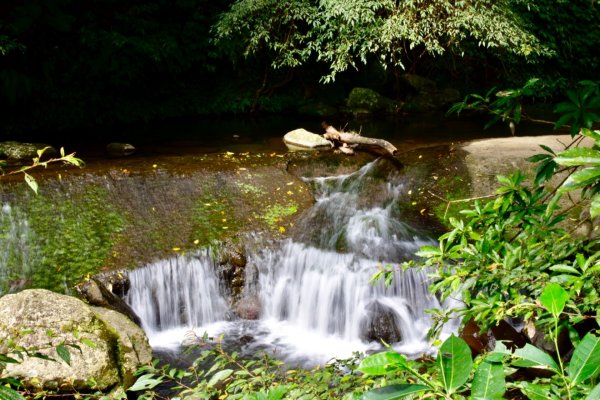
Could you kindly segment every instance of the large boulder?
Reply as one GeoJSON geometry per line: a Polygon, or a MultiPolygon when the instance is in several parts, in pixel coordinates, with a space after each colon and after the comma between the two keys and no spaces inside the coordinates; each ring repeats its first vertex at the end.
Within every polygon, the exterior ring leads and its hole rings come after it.
{"type": "Polygon", "coordinates": [[[27,350],[36,351],[55,360],[47,360],[37,357],[24,357],[22,362],[15,364],[8,364],[2,372],[2,377],[17,377],[27,388],[52,390],[64,393],[98,391],[109,391],[119,387],[127,387],[134,382],[133,375],[136,369],[151,361],[151,350],[144,332],[126,317],[114,311],[90,306],[75,298],[41,289],[34,289],[4,296],[0,300],[0,353],[15,357],[14,346],[21,346],[27,350]],[[57,352],[57,347],[62,344],[70,351],[70,365],[63,361],[57,352]],[[79,346],[80,351],[68,345],[79,346]]]}
{"type": "Polygon", "coordinates": [[[285,144],[292,150],[315,150],[328,149],[332,147],[332,143],[321,136],[310,132],[301,128],[289,132],[285,134],[283,139],[285,144]]]}
{"type": "Polygon", "coordinates": [[[393,113],[400,108],[400,104],[386,97],[371,89],[367,88],[356,87],[351,90],[346,103],[346,105],[349,111],[356,115],[367,115],[380,112],[393,113]]]}

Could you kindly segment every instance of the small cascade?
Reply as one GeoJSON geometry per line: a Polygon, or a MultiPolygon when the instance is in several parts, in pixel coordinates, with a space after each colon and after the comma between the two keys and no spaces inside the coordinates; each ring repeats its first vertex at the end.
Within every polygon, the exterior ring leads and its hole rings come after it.
{"type": "Polygon", "coordinates": [[[192,257],[178,257],[149,265],[130,274],[131,289],[126,299],[141,318],[153,345],[160,346],[183,338],[185,331],[192,329],[199,335],[210,325],[221,322],[217,330],[229,337],[253,337],[247,349],[266,348],[287,360],[307,363],[325,362],[333,357],[348,357],[355,351],[367,351],[381,346],[382,339],[404,353],[417,354],[431,350],[425,336],[431,323],[426,309],[443,307],[429,292],[426,271],[418,270],[397,271],[391,286],[368,283],[379,266],[395,265],[412,258],[420,247],[434,242],[416,229],[403,222],[403,203],[408,200],[402,177],[384,159],[378,159],[347,175],[331,177],[304,178],[313,188],[317,202],[303,217],[294,236],[271,248],[248,253],[246,285],[244,296],[259,299],[261,309],[259,321],[227,321],[230,313],[215,272],[215,263],[208,253],[192,257]]]}
{"type": "Polygon", "coordinates": [[[125,299],[141,319],[143,327],[155,346],[161,343],[160,333],[168,331],[175,328],[185,330],[202,327],[220,321],[226,320],[229,312],[226,300],[221,294],[213,260],[207,253],[195,256],[180,256],[166,260],[162,260],[131,272],[129,276],[131,287],[125,299]]]}
{"type": "Polygon", "coordinates": [[[427,350],[426,332],[432,322],[424,310],[440,306],[435,297],[429,294],[426,273],[417,269],[397,272],[391,286],[387,287],[382,283],[371,285],[368,280],[378,267],[386,264],[397,265],[402,261],[410,259],[421,246],[432,242],[401,221],[399,202],[404,189],[401,180],[390,177],[378,178],[381,160],[366,165],[355,173],[343,176],[307,179],[314,187],[317,201],[303,221],[298,237],[283,243],[280,250],[273,252],[267,250],[251,261],[260,270],[258,292],[263,306],[261,318],[271,326],[270,340],[289,351],[291,357],[295,351],[324,356],[333,339],[350,344],[341,351],[349,356],[352,351],[365,348],[365,343],[383,340],[394,343],[406,353],[416,353],[427,350]],[[295,332],[293,342],[284,334],[279,336],[276,332],[295,332]]]}

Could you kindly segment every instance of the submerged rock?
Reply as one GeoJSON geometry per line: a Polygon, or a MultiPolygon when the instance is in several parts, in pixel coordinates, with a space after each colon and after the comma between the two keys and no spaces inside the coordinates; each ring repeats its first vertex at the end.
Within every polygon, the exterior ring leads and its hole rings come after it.
{"type": "Polygon", "coordinates": [[[107,152],[110,156],[115,157],[119,157],[132,155],[136,150],[134,146],[130,144],[124,143],[109,143],[106,147],[107,152]]]}
{"type": "Polygon", "coordinates": [[[96,307],[91,307],[76,298],[40,289],[34,289],[0,297],[0,352],[9,356],[16,357],[11,342],[31,351],[36,351],[56,361],[24,356],[23,362],[7,365],[2,373],[2,377],[14,377],[20,379],[23,385],[34,390],[50,390],[66,393],[93,391],[110,391],[119,386],[128,387],[134,382],[133,375],[136,369],[151,361],[151,350],[144,332],[126,317],[116,312],[96,307]],[[61,354],[67,349],[70,355],[70,363],[65,362],[57,352],[57,347],[61,345],[61,354]],[[70,346],[78,346],[82,351],[70,346]]]}

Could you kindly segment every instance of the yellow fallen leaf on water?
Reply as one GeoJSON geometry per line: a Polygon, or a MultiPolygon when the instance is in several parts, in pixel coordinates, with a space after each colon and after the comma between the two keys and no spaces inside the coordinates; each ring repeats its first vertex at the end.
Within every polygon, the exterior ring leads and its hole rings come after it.
{"type": "Polygon", "coordinates": [[[153,164],[152,167],[153,168],[157,168],[157,164],[153,164]]]}
{"type": "Polygon", "coordinates": [[[293,185],[293,182],[289,182],[285,185],[289,185],[287,186],[292,185],[293,185]]]}
{"type": "Polygon", "coordinates": [[[274,157],[276,155],[275,151],[274,153],[272,153],[271,152],[270,157],[274,157]]]}
{"type": "Polygon", "coordinates": [[[172,250],[175,251],[179,251],[182,249],[179,247],[173,247],[172,250]]]}
{"type": "Polygon", "coordinates": [[[415,201],[410,204],[413,205],[413,206],[417,204],[417,202],[415,201]]]}
{"type": "Polygon", "coordinates": [[[424,156],[421,155],[419,155],[418,158],[420,159],[424,156]]]}
{"type": "Polygon", "coordinates": [[[228,219],[224,218],[223,217],[222,222],[227,222],[227,220],[228,219]]]}
{"type": "Polygon", "coordinates": [[[225,152],[227,153],[225,154],[230,156],[236,154],[232,152],[227,151],[229,152],[225,152]]]}
{"type": "Polygon", "coordinates": [[[426,209],[424,208],[420,210],[420,214],[423,215],[424,215],[424,214],[426,211],[426,209]]]}
{"type": "Polygon", "coordinates": [[[225,230],[229,228],[227,226],[223,226],[223,227],[221,228],[225,230]]]}
{"type": "Polygon", "coordinates": [[[285,233],[286,230],[285,227],[281,226],[279,227],[279,231],[281,234],[285,233]]]}
{"type": "Polygon", "coordinates": [[[197,239],[192,242],[197,245],[199,242],[199,240],[197,239]]]}
{"type": "Polygon", "coordinates": [[[287,194],[288,195],[293,195],[293,192],[292,191],[288,191],[287,194]]]}

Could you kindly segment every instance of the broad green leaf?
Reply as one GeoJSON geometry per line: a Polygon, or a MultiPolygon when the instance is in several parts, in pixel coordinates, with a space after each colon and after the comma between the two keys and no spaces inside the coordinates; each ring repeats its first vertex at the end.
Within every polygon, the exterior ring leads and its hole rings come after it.
{"type": "Polygon", "coordinates": [[[213,386],[217,384],[219,382],[223,380],[228,378],[234,371],[231,369],[226,369],[219,371],[212,376],[208,383],[208,386],[213,386]]]}
{"type": "Polygon", "coordinates": [[[569,149],[558,154],[555,160],[558,164],[566,166],[592,165],[596,165],[600,166],[600,151],[596,150],[592,148],[580,147],[569,149]]]}
{"type": "Polygon", "coordinates": [[[366,374],[373,375],[384,375],[397,370],[405,366],[406,366],[406,360],[404,356],[396,352],[390,351],[388,352],[382,352],[374,354],[362,360],[358,367],[358,370],[366,374]]]}
{"type": "Polygon", "coordinates": [[[561,192],[565,192],[570,191],[576,189],[585,187],[600,181],[600,167],[591,167],[579,170],[570,175],[564,183],[559,189],[561,192]]]}
{"type": "Polygon", "coordinates": [[[161,377],[155,378],[153,374],[146,374],[139,377],[136,381],[131,387],[126,390],[129,391],[139,391],[151,389],[162,383],[161,377]]]}
{"type": "Polygon", "coordinates": [[[362,398],[364,400],[393,400],[400,399],[404,397],[409,395],[431,390],[429,387],[423,385],[411,384],[394,384],[381,388],[375,389],[365,393],[362,398]]]}
{"type": "Polygon", "coordinates": [[[559,285],[555,283],[549,283],[544,289],[540,297],[540,301],[544,307],[546,307],[552,314],[556,318],[561,314],[569,298],[568,292],[559,285]]]}
{"type": "Polygon", "coordinates": [[[585,399],[586,400],[595,400],[600,399],[600,383],[594,387],[585,399]]]}
{"type": "Polygon", "coordinates": [[[422,246],[418,252],[416,252],[416,256],[420,257],[427,258],[434,256],[439,256],[441,253],[439,247],[426,246],[422,246]]]}
{"type": "Polygon", "coordinates": [[[519,383],[519,387],[524,394],[531,400],[540,400],[557,399],[550,391],[550,386],[548,385],[535,384],[528,382],[523,382],[519,383]]]}
{"type": "Polygon", "coordinates": [[[25,400],[25,399],[20,393],[9,387],[2,385],[0,385],[0,400],[25,400]]]}
{"type": "Polygon", "coordinates": [[[581,341],[575,349],[569,365],[567,367],[567,372],[572,381],[572,386],[574,386],[596,376],[600,370],[600,339],[591,333],[588,333],[581,341]]]}
{"type": "Polygon", "coordinates": [[[61,344],[56,347],[56,351],[59,356],[64,362],[70,366],[71,364],[71,355],[69,349],[63,344],[61,344]]]}
{"type": "Polygon", "coordinates": [[[559,368],[553,358],[548,354],[530,344],[527,344],[523,347],[516,350],[511,355],[517,359],[512,364],[519,367],[546,369],[558,372],[559,368]]]}
{"type": "Polygon", "coordinates": [[[491,400],[502,399],[505,392],[505,382],[504,369],[502,364],[483,362],[479,366],[475,372],[471,392],[471,400],[491,400]]]}
{"type": "Polygon", "coordinates": [[[35,179],[30,175],[26,173],[24,173],[24,177],[25,181],[33,191],[33,192],[37,194],[38,192],[38,185],[35,179]]]}
{"type": "Polygon", "coordinates": [[[464,384],[468,380],[472,366],[472,360],[471,351],[467,344],[461,339],[452,335],[441,346],[438,353],[437,362],[440,368],[442,382],[447,392],[451,393],[456,389],[464,384]]]}

